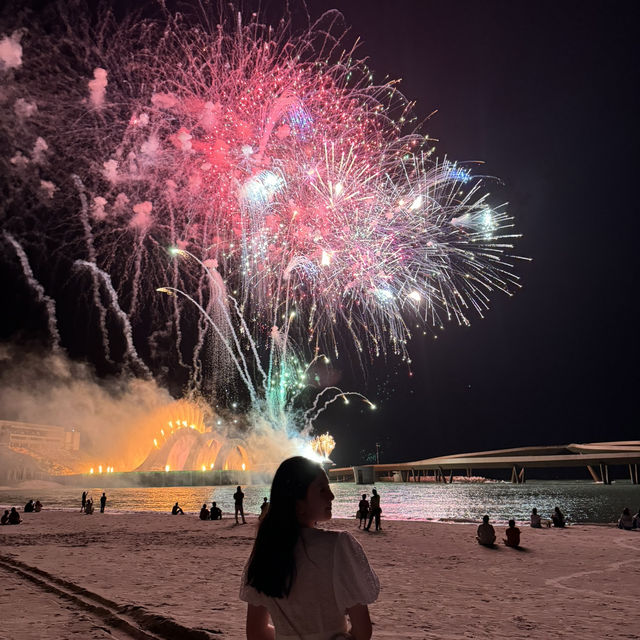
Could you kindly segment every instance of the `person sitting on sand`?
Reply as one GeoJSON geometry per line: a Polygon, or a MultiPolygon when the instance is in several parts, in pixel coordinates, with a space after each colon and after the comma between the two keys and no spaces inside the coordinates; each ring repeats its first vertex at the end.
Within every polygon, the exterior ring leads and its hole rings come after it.
{"type": "Polygon", "coordinates": [[[530,520],[530,526],[533,528],[540,528],[542,527],[541,520],[541,516],[537,513],[537,509],[533,508],[531,513],[530,520]]]}
{"type": "Polygon", "coordinates": [[[348,638],[362,640],[371,638],[372,628],[368,606],[378,598],[380,582],[372,569],[360,544],[347,531],[332,531],[316,528],[316,523],[331,520],[331,504],[334,498],[326,475],[321,465],[301,456],[284,460],[275,474],[271,489],[271,506],[259,528],[252,552],[243,573],[239,599],[247,602],[246,639],[251,640],[282,638],[313,639],[348,638]]]}
{"type": "Polygon", "coordinates": [[[19,514],[15,507],[12,507],[10,513],[8,517],[8,524],[11,525],[17,525],[21,523],[20,515],[19,514]]]}
{"type": "Polygon", "coordinates": [[[477,530],[477,534],[476,538],[479,544],[485,546],[492,546],[495,542],[496,538],[495,531],[494,527],[489,523],[489,516],[485,515],[483,518],[483,522],[478,526],[477,530]]]}
{"type": "Polygon", "coordinates": [[[9,520],[9,510],[5,510],[5,511],[1,518],[0,519],[0,525],[7,525],[9,520]]]}
{"type": "Polygon", "coordinates": [[[508,527],[505,531],[506,537],[504,540],[504,545],[512,547],[519,547],[520,543],[520,529],[515,526],[515,520],[509,520],[508,527]]]}
{"type": "Polygon", "coordinates": [[[632,530],[634,521],[633,516],[632,516],[628,507],[625,507],[622,513],[618,523],[618,528],[626,530],[632,530]]]}
{"type": "Polygon", "coordinates": [[[560,509],[556,505],[554,512],[551,516],[551,519],[554,527],[563,528],[565,527],[565,521],[564,516],[560,509]]]}
{"type": "Polygon", "coordinates": [[[172,510],[172,515],[182,515],[184,514],[183,510],[179,507],[178,502],[176,502],[173,507],[172,510]]]}
{"type": "Polygon", "coordinates": [[[261,505],[260,510],[259,519],[258,517],[259,523],[263,521],[269,508],[269,502],[267,497],[264,497],[263,502],[261,505]]]}
{"type": "Polygon", "coordinates": [[[200,511],[199,518],[202,520],[209,520],[210,514],[206,504],[207,503],[203,504],[201,509],[200,511]]]}
{"type": "Polygon", "coordinates": [[[30,513],[34,511],[34,503],[33,499],[32,499],[27,502],[27,503],[23,509],[24,513],[30,513]]]}
{"type": "Polygon", "coordinates": [[[41,511],[43,507],[42,503],[38,500],[36,500],[34,507],[34,511],[37,513],[41,512],[41,511]]]}
{"type": "Polygon", "coordinates": [[[222,518],[222,513],[221,509],[217,507],[217,503],[216,502],[212,502],[212,504],[210,512],[210,519],[213,520],[221,520],[222,518]]]}
{"type": "Polygon", "coordinates": [[[93,504],[93,500],[91,499],[87,499],[85,506],[85,514],[90,515],[93,513],[94,509],[93,504]]]}
{"type": "Polygon", "coordinates": [[[366,521],[370,506],[366,494],[362,494],[362,498],[359,502],[358,508],[359,528],[366,525],[366,521]]]}

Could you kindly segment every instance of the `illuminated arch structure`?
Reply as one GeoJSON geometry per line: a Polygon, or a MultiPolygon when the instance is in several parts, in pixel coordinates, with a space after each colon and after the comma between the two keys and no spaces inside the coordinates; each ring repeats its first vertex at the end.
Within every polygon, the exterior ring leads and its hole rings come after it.
{"type": "Polygon", "coordinates": [[[177,429],[162,442],[157,444],[136,471],[163,471],[167,470],[176,471],[201,470],[245,470],[250,469],[251,463],[246,444],[241,438],[228,438],[211,430],[201,431],[196,428],[183,426],[177,429]]]}

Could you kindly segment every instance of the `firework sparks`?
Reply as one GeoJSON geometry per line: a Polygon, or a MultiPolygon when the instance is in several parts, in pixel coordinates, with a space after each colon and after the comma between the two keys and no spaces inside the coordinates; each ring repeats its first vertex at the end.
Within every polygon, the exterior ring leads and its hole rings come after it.
{"type": "Polygon", "coordinates": [[[336,445],[334,438],[327,432],[314,438],[311,442],[311,447],[315,454],[324,460],[328,460],[336,445]]]}
{"type": "MultiPolygon", "coordinates": [[[[3,210],[3,226],[19,228],[19,215],[11,203],[29,191],[38,193],[31,215],[37,217],[45,206],[57,214],[40,222],[50,235],[65,240],[76,267],[90,272],[108,359],[108,328],[100,291],[105,289],[125,332],[127,358],[147,375],[149,371],[134,345],[135,322],[150,322],[152,338],[166,330],[167,317],[172,319],[180,363],[184,366],[185,335],[192,335],[192,386],[201,385],[206,368],[218,387],[240,377],[256,407],[265,401],[270,422],[285,422],[294,391],[307,385],[303,353],[309,345],[337,356],[342,342],[370,358],[392,351],[408,361],[409,325],[415,320],[440,328],[446,320],[468,325],[472,313],[483,314],[494,291],[510,292],[519,284],[512,267],[512,223],[503,206],[492,206],[468,167],[431,159],[430,139],[416,132],[401,133],[409,117],[408,104],[391,83],[375,85],[367,68],[341,40],[337,14],[330,12],[296,36],[285,21],[277,30],[234,15],[221,16],[219,28],[203,28],[176,14],[154,22],[132,17],[119,23],[107,14],[96,30],[88,19],[73,20],[59,7],[60,25],[78,24],[65,37],[65,52],[60,54],[56,28],[31,26],[25,39],[13,28],[2,39],[11,55],[0,69],[4,79],[1,131],[13,152],[0,160],[15,187],[3,210]],[[216,366],[202,367],[208,353],[215,353],[216,366]],[[78,196],[81,201],[80,214],[73,213],[78,196]],[[171,295],[149,297],[155,290],[171,295]]],[[[310,423],[329,404],[348,395],[339,390],[317,398],[305,417],[310,423]]]]}

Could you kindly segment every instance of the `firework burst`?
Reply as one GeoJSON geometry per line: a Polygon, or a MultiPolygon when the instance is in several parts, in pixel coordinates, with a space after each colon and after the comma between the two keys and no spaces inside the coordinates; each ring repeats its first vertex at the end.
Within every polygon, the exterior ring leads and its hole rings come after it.
{"type": "MultiPolygon", "coordinates": [[[[410,110],[392,82],[376,86],[368,69],[341,40],[340,15],[332,11],[296,34],[285,20],[276,29],[261,24],[258,17],[227,13],[214,25],[167,13],[155,21],[135,17],[118,22],[108,13],[89,21],[58,7],[46,30],[34,23],[27,31],[7,28],[3,50],[12,52],[2,68],[2,137],[12,151],[1,160],[8,187],[3,223],[17,236],[26,214],[14,205],[20,199],[33,203],[28,212],[90,273],[97,306],[105,280],[119,294],[118,312],[135,320],[151,310],[152,337],[165,330],[167,317],[172,318],[180,362],[188,366],[185,342],[191,344],[192,383],[201,384],[208,350],[215,354],[218,381],[237,375],[249,379],[256,370],[265,394],[280,394],[279,407],[304,380],[303,354],[338,353],[340,345],[350,344],[369,358],[392,351],[408,360],[409,327],[416,319],[439,328],[449,319],[466,325],[473,313],[483,314],[494,291],[510,292],[518,283],[511,266],[511,220],[503,208],[490,206],[479,179],[459,163],[433,160],[430,140],[417,132],[403,134],[410,110]],[[201,314],[189,321],[179,296],[157,296],[156,289],[185,294],[201,314]]],[[[101,325],[109,357],[108,331],[103,315],[101,325]]],[[[137,357],[128,341],[130,360],[137,357]]]]}

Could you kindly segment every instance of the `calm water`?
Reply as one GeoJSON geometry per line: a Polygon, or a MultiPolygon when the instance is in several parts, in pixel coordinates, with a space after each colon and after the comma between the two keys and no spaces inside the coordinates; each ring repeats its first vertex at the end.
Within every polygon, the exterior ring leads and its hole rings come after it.
{"type": "MultiPolygon", "coordinates": [[[[617,521],[623,507],[628,506],[635,514],[640,507],[640,485],[618,482],[608,486],[582,481],[531,481],[522,486],[508,483],[458,484],[449,485],[437,484],[379,483],[375,485],[380,495],[384,518],[400,520],[478,521],[484,513],[490,514],[493,521],[504,522],[511,518],[527,522],[533,506],[544,517],[548,517],[557,504],[570,521],[604,523],[617,521]]],[[[225,514],[233,511],[233,495],[236,486],[218,486],[214,487],[179,487],[107,489],[109,511],[147,511],[168,512],[176,500],[188,512],[197,512],[203,503],[216,501],[225,514]]],[[[63,487],[59,489],[48,487],[0,491],[0,506],[22,506],[31,498],[39,498],[47,508],[79,509],[81,489],[63,487]]],[[[335,497],[333,513],[338,518],[354,518],[360,494],[366,493],[370,496],[372,486],[349,483],[331,484],[335,497]]],[[[268,485],[245,486],[245,512],[258,514],[263,497],[269,494],[268,485]]],[[[91,495],[97,503],[102,491],[91,490],[91,495]]]]}

